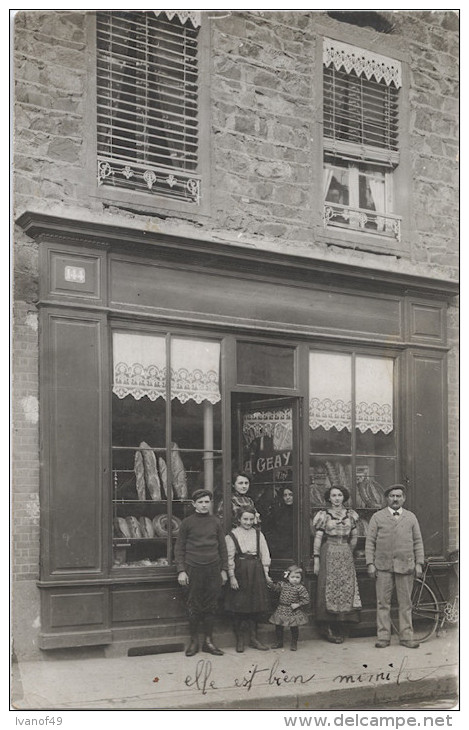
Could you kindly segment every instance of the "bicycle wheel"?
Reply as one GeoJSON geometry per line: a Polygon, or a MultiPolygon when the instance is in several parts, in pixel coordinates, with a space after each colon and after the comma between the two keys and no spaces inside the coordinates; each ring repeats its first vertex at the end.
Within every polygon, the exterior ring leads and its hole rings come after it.
{"type": "MultiPolygon", "coordinates": [[[[433,590],[419,578],[414,580],[412,592],[412,619],[414,639],[419,642],[423,642],[429,639],[434,633],[437,627],[439,619],[439,605],[433,590]]],[[[397,601],[394,595],[391,607],[391,622],[394,633],[399,634],[399,623],[397,601]]]]}

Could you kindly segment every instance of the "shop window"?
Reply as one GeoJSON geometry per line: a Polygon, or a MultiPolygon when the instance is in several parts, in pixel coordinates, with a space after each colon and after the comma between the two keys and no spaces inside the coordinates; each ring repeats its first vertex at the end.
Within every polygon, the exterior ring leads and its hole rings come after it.
{"type": "Polygon", "coordinates": [[[219,381],[220,343],[213,341],[160,335],[114,332],[113,337],[113,412],[112,446],[113,502],[113,564],[115,568],[135,568],[149,566],[165,567],[173,564],[173,546],[182,519],[192,512],[191,496],[195,489],[202,488],[213,490],[215,481],[220,479],[222,468],[221,433],[221,397],[219,381]]]}
{"type": "Polygon", "coordinates": [[[202,180],[199,159],[199,91],[200,87],[199,56],[200,13],[196,11],[157,11],[98,12],[97,18],[97,184],[106,189],[122,189],[199,206],[202,180]]]}
{"type": "Polygon", "coordinates": [[[369,520],[373,511],[384,506],[384,489],[397,480],[396,426],[394,416],[394,360],[390,358],[326,352],[310,352],[309,368],[310,495],[311,506],[313,510],[325,507],[324,494],[329,487],[346,486],[351,496],[350,505],[360,513],[360,536],[365,537],[369,520]]]}
{"type": "Polygon", "coordinates": [[[324,196],[324,224],[326,228],[342,228],[390,237],[401,241],[401,219],[394,211],[393,188],[393,173],[399,162],[399,90],[402,84],[400,62],[347,44],[324,38],[323,98],[324,196]]]}

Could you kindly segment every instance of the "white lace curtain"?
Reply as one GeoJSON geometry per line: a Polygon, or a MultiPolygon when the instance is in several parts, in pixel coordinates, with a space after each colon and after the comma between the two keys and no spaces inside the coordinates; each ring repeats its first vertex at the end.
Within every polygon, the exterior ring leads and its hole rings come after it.
{"type": "MultiPolygon", "coordinates": [[[[312,429],[321,427],[328,431],[333,428],[339,431],[345,429],[351,432],[352,424],[352,360],[350,356],[332,353],[318,353],[310,352],[309,375],[310,401],[309,406],[309,424],[312,429]]],[[[393,360],[384,358],[357,357],[355,367],[356,399],[355,418],[356,428],[363,433],[369,429],[374,433],[382,432],[387,434],[393,431],[393,360]]]]}
{"type": "MultiPolygon", "coordinates": [[[[130,395],[138,400],[144,396],[153,401],[159,398],[166,398],[167,367],[166,362],[166,338],[161,336],[127,333],[113,333],[113,391],[120,399],[130,395]]],[[[219,384],[220,368],[220,344],[216,342],[181,338],[171,338],[171,398],[179,400],[183,403],[192,400],[199,404],[205,401],[215,404],[221,399],[219,384]]]]}
{"type": "Polygon", "coordinates": [[[183,26],[189,20],[195,28],[200,27],[201,23],[201,11],[175,10],[154,10],[155,15],[165,14],[170,21],[175,16],[177,16],[183,26]]]}
{"type": "Polygon", "coordinates": [[[345,43],[324,37],[323,54],[323,62],[326,67],[333,65],[337,71],[343,69],[347,74],[354,70],[358,77],[363,75],[369,80],[373,76],[377,82],[384,81],[388,86],[392,83],[399,89],[402,85],[402,71],[400,61],[345,43]]]}

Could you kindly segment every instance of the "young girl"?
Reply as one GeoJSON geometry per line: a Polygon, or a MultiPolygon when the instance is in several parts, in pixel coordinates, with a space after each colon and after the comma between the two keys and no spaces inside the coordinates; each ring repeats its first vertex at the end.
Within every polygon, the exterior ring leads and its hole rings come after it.
{"type": "Polygon", "coordinates": [[[308,618],[302,608],[310,604],[310,599],[307,591],[302,582],[302,569],[296,565],[292,565],[284,572],[284,580],[269,587],[280,594],[278,607],[269,620],[276,626],[276,642],[272,648],[283,648],[283,636],[284,626],[289,626],[291,634],[291,650],[296,652],[300,625],[308,624],[308,618]]]}
{"type": "Polygon", "coordinates": [[[254,527],[256,515],[256,511],[253,507],[247,506],[239,513],[238,524],[226,537],[226,542],[228,557],[228,565],[229,587],[225,602],[225,608],[232,613],[234,631],[236,638],[236,652],[244,652],[244,639],[243,628],[247,624],[249,628],[249,646],[259,650],[269,650],[257,638],[257,623],[261,614],[270,610],[271,606],[267,585],[273,582],[269,576],[270,554],[264,535],[254,527]]]}

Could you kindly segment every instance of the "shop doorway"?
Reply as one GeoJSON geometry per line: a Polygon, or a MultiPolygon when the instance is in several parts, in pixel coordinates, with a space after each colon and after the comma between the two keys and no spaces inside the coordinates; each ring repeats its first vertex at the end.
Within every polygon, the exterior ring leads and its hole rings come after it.
{"type": "Polygon", "coordinates": [[[260,515],[261,527],[269,545],[274,567],[284,567],[288,564],[300,561],[300,536],[299,532],[301,499],[300,482],[299,415],[299,398],[285,398],[271,397],[260,399],[252,395],[243,394],[236,397],[233,409],[233,452],[237,469],[249,475],[251,484],[249,493],[260,515]]]}

